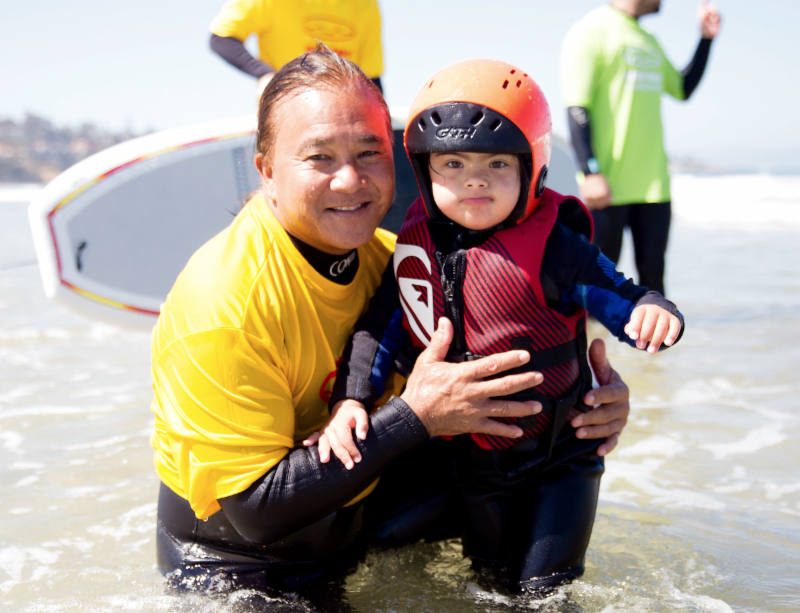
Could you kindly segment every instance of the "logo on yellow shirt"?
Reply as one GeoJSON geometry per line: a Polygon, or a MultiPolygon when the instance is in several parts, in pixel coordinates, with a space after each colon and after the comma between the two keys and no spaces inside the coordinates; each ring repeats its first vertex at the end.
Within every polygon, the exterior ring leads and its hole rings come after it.
{"type": "MultiPolygon", "coordinates": [[[[328,374],[320,387],[319,394],[320,399],[327,403],[331,399],[333,384],[337,375],[337,369],[335,369],[328,374]]],[[[343,360],[343,355],[336,362],[337,368],[343,360]]]]}
{"type": "Polygon", "coordinates": [[[303,23],[303,30],[309,36],[327,43],[338,43],[350,41],[356,36],[357,32],[356,25],[340,18],[329,16],[308,16],[303,23]]]}

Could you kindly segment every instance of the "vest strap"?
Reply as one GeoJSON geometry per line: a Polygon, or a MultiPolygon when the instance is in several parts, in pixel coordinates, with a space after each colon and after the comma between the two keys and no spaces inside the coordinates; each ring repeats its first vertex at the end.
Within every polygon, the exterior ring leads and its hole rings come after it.
{"type": "Polygon", "coordinates": [[[542,411],[537,415],[519,418],[518,423],[519,427],[525,429],[534,425],[538,415],[548,415],[552,416],[553,426],[538,436],[521,442],[511,447],[492,451],[495,467],[508,477],[521,473],[536,465],[550,460],[554,448],[566,423],[570,411],[574,406],[583,407],[582,398],[584,391],[584,381],[580,378],[566,395],[556,399],[538,396],[534,398],[542,404],[542,411]]]}
{"type": "MultiPolygon", "coordinates": [[[[524,350],[530,354],[530,361],[519,367],[489,377],[489,379],[498,378],[513,374],[517,374],[526,372],[539,371],[568,362],[581,356],[581,349],[582,343],[585,351],[585,340],[577,338],[549,349],[537,350],[532,347],[533,340],[529,337],[518,337],[511,340],[512,350],[524,350]]],[[[469,352],[463,353],[450,352],[444,360],[450,363],[459,363],[473,361],[487,357],[469,352]]],[[[503,397],[514,400],[550,399],[536,392],[535,388],[503,397]]]]}
{"type": "MultiPolygon", "coordinates": [[[[540,443],[547,450],[546,461],[550,459],[554,447],[557,441],[571,409],[577,405],[582,404],[583,386],[583,379],[580,377],[576,383],[567,395],[556,399],[550,399],[550,403],[542,403],[543,409],[542,414],[548,414],[552,415],[553,423],[553,427],[540,435],[540,443]]],[[[520,424],[520,427],[525,427],[520,424]]]]}
{"type": "Polygon", "coordinates": [[[512,349],[517,350],[524,350],[529,352],[531,359],[522,367],[520,372],[537,371],[565,363],[579,356],[579,344],[577,338],[557,346],[551,348],[540,350],[534,349],[532,345],[533,341],[530,337],[520,337],[511,339],[512,349]]]}

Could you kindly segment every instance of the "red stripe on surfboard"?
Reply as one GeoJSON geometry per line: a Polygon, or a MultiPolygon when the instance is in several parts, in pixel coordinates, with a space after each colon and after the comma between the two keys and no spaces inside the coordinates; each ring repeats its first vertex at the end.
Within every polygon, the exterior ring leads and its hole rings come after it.
{"type": "MultiPolygon", "coordinates": [[[[161,315],[159,311],[153,311],[132,306],[108,299],[94,300],[100,303],[107,304],[105,301],[117,303],[116,304],[107,306],[115,306],[118,308],[144,314],[157,316],[161,315]]],[[[61,284],[81,295],[91,300],[91,296],[84,295],[90,293],[62,279],[61,280],[61,284]]]]}
{"type": "Polygon", "coordinates": [[[47,216],[48,222],[48,226],[50,230],[52,241],[55,248],[55,252],[59,279],[61,283],[64,283],[62,272],[62,267],[60,255],[57,241],[52,219],[55,211],[51,211],[47,216]]]}

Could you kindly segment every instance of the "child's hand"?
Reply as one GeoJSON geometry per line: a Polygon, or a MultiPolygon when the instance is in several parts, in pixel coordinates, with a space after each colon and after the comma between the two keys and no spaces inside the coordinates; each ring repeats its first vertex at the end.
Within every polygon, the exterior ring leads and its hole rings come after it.
{"type": "Polygon", "coordinates": [[[670,347],[676,340],[681,329],[681,324],[679,318],[661,307],[654,305],[643,305],[635,308],[628,323],[623,330],[632,339],[636,341],[636,348],[645,349],[651,354],[656,354],[662,343],[670,347]]]}
{"type": "Polygon", "coordinates": [[[363,404],[354,400],[346,399],[336,404],[332,411],[332,416],[321,430],[313,434],[303,441],[303,446],[310,446],[318,442],[320,462],[327,463],[330,459],[330,453],[332,449],[335,455],[345,466],[349,470],[353,468],[354,464],[361,461],[361,455],[353,439],[352,429],[360,441],[367,437],[369,425],[368,415],[363,404]]]}

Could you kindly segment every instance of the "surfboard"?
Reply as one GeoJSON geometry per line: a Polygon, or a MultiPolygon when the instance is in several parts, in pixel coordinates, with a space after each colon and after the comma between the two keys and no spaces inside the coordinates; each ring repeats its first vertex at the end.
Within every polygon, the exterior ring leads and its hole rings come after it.
{"type": "MultiPolygon", "coordinates": [[[[255,144],[255,117],[241,117],[164,131],[133,139],[100,152],[67,169],[43,189],[29,207],[29,217],[46,297],[84,316],[107,323],[148,330],[152,329],[160,308],[180,271],[199,247],[231,223],[238,210],[259,187],[259,177],[253,163],[255,144]]],[[[402,147],[402,134],[406,116],[403,109],[391,113],[395,135],[396,190],[394,204],[380,225],[396,233],[410,204],[419,195],[413,172],[402,147]]],[[[577,194],[574,165],[568,144],[554,137],[548,185],[561,193],[577,194]]]]}

